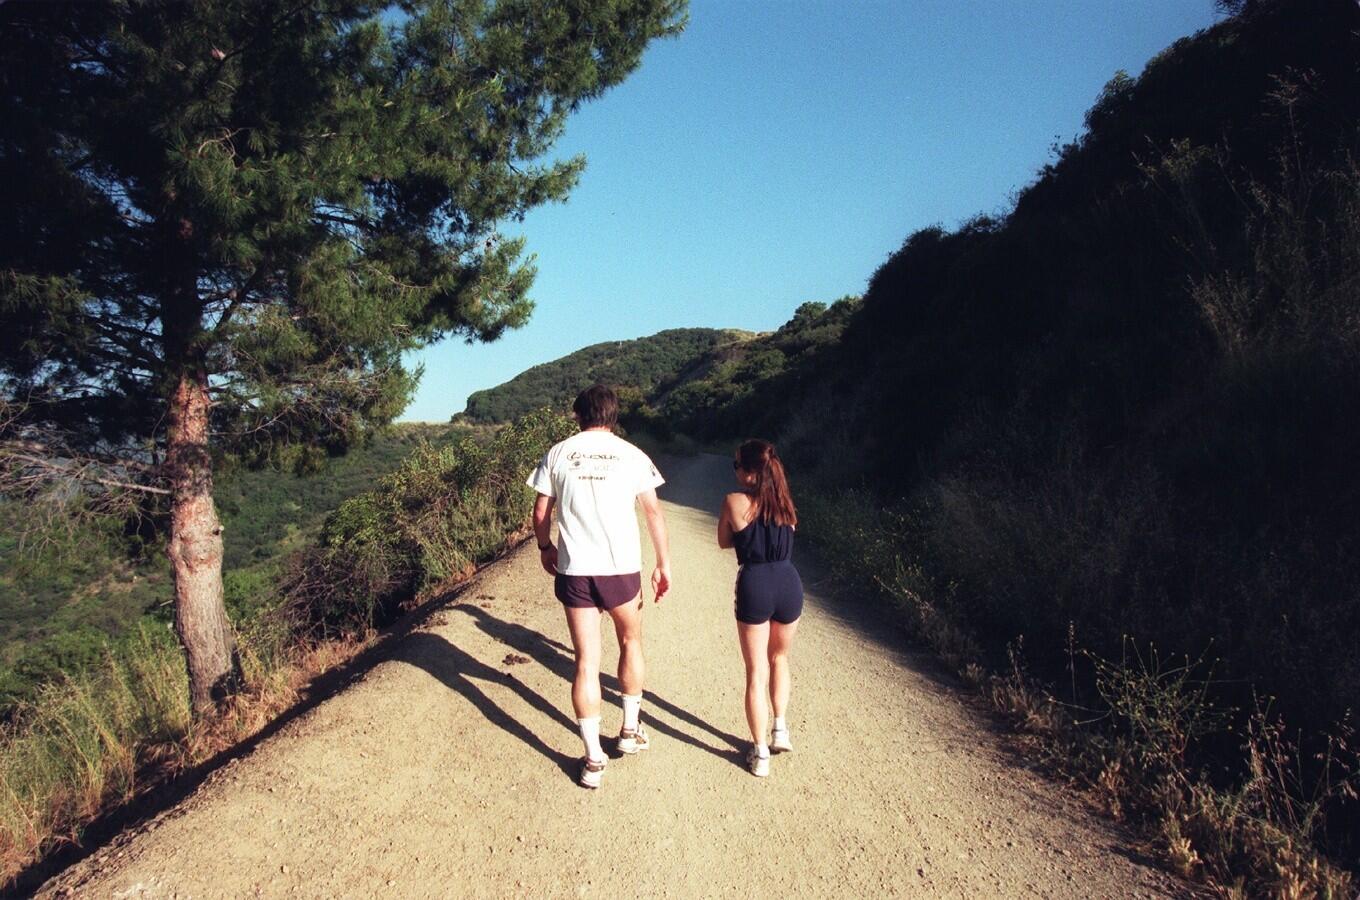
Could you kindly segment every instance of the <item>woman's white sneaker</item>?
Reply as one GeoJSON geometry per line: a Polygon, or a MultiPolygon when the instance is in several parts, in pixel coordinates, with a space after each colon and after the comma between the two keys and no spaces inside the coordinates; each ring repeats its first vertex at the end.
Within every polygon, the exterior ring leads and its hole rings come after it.
{"type": "Polygon", "coordinates": [[[789,730],[787,729],[777,729],[772,732],[770,748],[772,752],[789,752],[793,750],[789,730]]]}
{"type": "Polygon", "coordinates": [[[770,758],[768,753],[761,755],[757,748],[753,746],[748,752],[747,757],[747,764],[749,769],[752,774],[758,777],[765,777],[769,775],[770,767],[770,758]]]}

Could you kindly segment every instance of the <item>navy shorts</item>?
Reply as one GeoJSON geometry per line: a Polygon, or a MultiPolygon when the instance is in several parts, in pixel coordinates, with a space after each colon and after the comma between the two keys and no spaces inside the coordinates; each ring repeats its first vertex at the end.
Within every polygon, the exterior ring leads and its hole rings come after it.
{"type": "Polygon", "coordinates": [[[641,590],[641,572],[622,575],[589,576],[557,574],[555,578],[555,595],[566,607],[582,609],[594,607],[604,610],[611,610],[638,598],[641,590]]]}
{"type": "Polygon", "coordinates": [[[735,613],[738,622],[754,625],[774,621],[781,624],[791,624],[799,619],[803,606],[803,588],[798,571],[789,560],[784,562],[748,564],[741,567],[736,584],[735,613]]]}

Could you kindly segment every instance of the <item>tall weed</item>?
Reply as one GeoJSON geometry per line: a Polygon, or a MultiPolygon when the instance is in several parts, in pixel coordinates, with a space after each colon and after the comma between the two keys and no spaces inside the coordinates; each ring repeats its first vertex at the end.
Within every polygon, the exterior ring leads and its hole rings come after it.
{"type": "Polygon", "coordinates": [[[143,624],[118,656],[109,652],[102,664],[65,680],[46,685],[34,702],[24,707],[0,733],[0,868],[7,877],[28,861],[35,848],[56,841],[75,839],[78,826],[109,804],[123,801],[137,792],[144,751],[150,746],[181,741],[189,734],[190,718],[182,654],[169,630],[143,624]]]}

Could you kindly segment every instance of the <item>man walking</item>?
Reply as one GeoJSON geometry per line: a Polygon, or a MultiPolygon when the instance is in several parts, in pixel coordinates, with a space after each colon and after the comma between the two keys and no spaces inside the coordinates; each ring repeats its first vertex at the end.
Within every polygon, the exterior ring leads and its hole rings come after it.
{"type": "Polygon", "coordinates": [[[526,483],[538,492],[533,519],[542,568],[555,578],[555,595],[564,606],[577,664],[571,697],[586,752],[579,783],[586,788],[599,788],[607,759],[600,744],[601,701],[600,670],[602,613],[613,619],[620,649],[618,672],[624,716],[617,749],[629,755],[647,749],[649,738],[639,721],[644,679],[642,642],[641,547],[634,504],[641,503],[657,560],[650,582],[657,602],[670,588],[669,550],[664,518],[654,489],[665,482],[645,452],[614,434],[619,404],[612,389],[596,383],[575,399],[572,411],[582,431],[551,448],[526,483]],[[551,544],[551,524],[554,507],[558,513],[559,547],[551,544]]]}

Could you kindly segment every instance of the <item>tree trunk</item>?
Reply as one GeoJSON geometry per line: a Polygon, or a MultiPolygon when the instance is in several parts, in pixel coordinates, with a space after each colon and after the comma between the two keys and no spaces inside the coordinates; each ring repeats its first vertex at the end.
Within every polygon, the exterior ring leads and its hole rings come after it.
{"type": "Polygon", "coordinates": [[[234,688],[239,670],[233,634],[226,616],[222,575],[223,547],[222,531],[213,500],[212,463],[208,445],[209,405],[207,374],[200,368],[182,371],[171,397],[168,418],[166,465],[172,491],[171,532],[167,552],[173,568],[175,593],[175,626],[186,655],[193,713],[198,716],[210,711],[234,688]]]}

